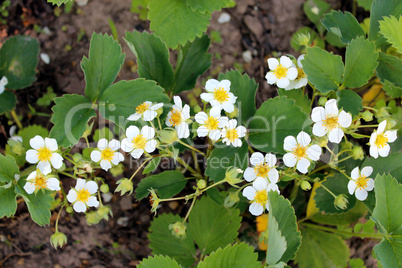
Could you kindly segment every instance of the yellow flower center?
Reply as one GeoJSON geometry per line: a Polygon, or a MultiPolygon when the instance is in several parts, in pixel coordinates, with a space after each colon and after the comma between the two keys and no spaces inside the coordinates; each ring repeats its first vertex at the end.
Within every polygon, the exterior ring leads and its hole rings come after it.
{"type": "Polygon", "coordinates": [[[101,160],[106,160],[110,162],[113,158],[115,153],[109,148],[104,149],[101,153],[101,160]]]}
{"type": "Polygon", "coordinates": [[[377,147],[380,148],[384,147],[388,141],[388,138],[382,133],[380,134],[378,134],[376,139],[375,142],[374,142],[377,147]]]}
{"type": "Polygon", "coordinates": [[[294,153],[297,157],[299,159],[305,157],[306,157],[307,153],[306,154],[307,148],[306,146],[303,146],[299,144],[298,143],[295,149],[294,148],[294,153]]]}
{"type": "Polygon", "coordinates": [[[238,138],[238,134],[236,129],[228,129],[226,134],[226,138],[228,138],[231,143],[232,141],[232,143],[238,138]]]}
{"type": "Polygon", "coordinates": [[[229,95],[228,92],[227,92],[221,87],[217,88],[219,89],[215,89],[213,95],[214,93],[214,99],[215,99],[221,103],[222,103],[228,100],[229,99],[229,95]]]}
{"type": "Polygon", "coordinates": [[[35,183],[35,188],[38,189],[46,188],[47,186],[47,181],[45,177],[44,179],[44,177],[40,175],[36,177],[35,180],[34,185],[35,183]]]}
{"type": "Polygon", "coordinates": [[[145,102],[136,107],[136,113],[141,114],[142,114],[149,109],[150,104],[149,103],[145,103],[145,102]]]}
{"type": "Polygon", "coordinates": [[[303,70],[302,68],[297,67],[298,75],[296,79],[297,80],[302,79],[300,78],[305,78],[306,76],[306,75],[303,70]]]}
{"type": "Polygon", "coordinates": [[[281,79],[286,77],[287,75],[288,69],[283,66],[280,63],[278,66],[273,72],[277,78],[277,79],[281,79]]]}
{"type": "Polygon", "coordinates": [[[259,190],[261,191],[256,191],[255,198],[254,197],[254,202],[258,203],[262,205],[265,205],[267,201],[268,197],[267,192],[266,190],[259,190]]]}
{"type": "Polygon", "coordinates": [[[169,122],[173,125],[171,126],[181,125],[179,124],[183,121],[182,120],[181,112],[175,109],[172,109],[171,112],[171,119],[170,117],[169,122]]]}
{"type": "Polygon", "coordinates": [[[39,161],[50,161],[51,155],[52,157],[52,152],[46,147],[42,147],[36,151],[38,151],[38,153],[37,153],[39,161]]]}
{"type": "Polygon", "coordinates": [[[140,149],[144,149],[146,145],[147,141],[147,139],[141,134],[137,135],[134,139],[133,137],[132,143],[133,143],[135,148],[140,149]]]}
{"type": "Polygon", "coordinates": [[[209,117],[208,118],[205,124],[205,126],[206,126],[208,130],[213,130],[218,129],[218,125],[219,123],[218,119],[215,118],[211,116],[209,117]]]}
{"type": "Polygon", "coordinates": [[[331,130],[335,128],[339,125],[338,121],[338,119],[339,121],[338,116],[326,116],[326,118],[323,122],[323,124],[326,129],[327,130],[331,130]]]}
{"type": "Polygon", "coordinates": [[[77,201],[80,201],[85,203],[89,200],[90,194],[88,190],[86,189],[82,189],[77,192],[77,201]]]}
{"type": "Polygon", "coordinates": [[[267,165],[266,163],[262,163],[264,164],[260,164],[254,167],[255,172],[258,178],[259,177],[265,177],[263,178],[267,177],[268,173],[270,169],[267,165]]]}
{"type": "Polygon", "coordinates": [[[357,179],[356,184],[357,188],[361,188],[365,189],[367,187],[368,179],[370,179],[365,176],[363,175],[361,176],[357,179]]]}

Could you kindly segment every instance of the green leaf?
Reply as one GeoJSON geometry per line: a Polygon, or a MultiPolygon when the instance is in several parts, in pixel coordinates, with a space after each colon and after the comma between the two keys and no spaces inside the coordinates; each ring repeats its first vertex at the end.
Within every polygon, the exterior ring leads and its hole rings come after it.
{"type": "Polygon", "coordinates": [[[48,3],[52,3],[54,5],[61,6],[62,4],[66,4],[74,0],[47,0],[48,3]]]}
{"type": "Polygon", "coordinates": [[[321,22],[319,21],[322,19],[323,15],[330,11],[331,7],[326,1],[322,0],[306,0],[303,5],[303,9],[309,20],[315,24],[316,24],[318,32],[322,35],[324,33],[325,29],[321,22]]]}
{"type": "Polygon", "coordinates": [[[238,267],[257,268],[261,267],[261,263],[257,261],[258,254],[254,252],[254,248],[243,242],[243,243],[231,245],[227,245],[224,249],[220,248],[207,257],[197,265],[198,268],[207,268],[212,267],[229,268],[238,267]]]}
{"type": "Polygon", "coordinates": [[[387,44],[385,38],[381,35],[379,35],[380,26],[380,22],[383,18],[383,17],[392,15],[398,18],[402,13],[402,2],[399,0],[390,0],[386,1],[380,0],[374,0],[371,7],[370,21],[369,34],[369,40],[376,41],[377,48],[385,48],[387,44]]]}
{"type": "Polygon", "coordinates": [[[45,128],[39,125],[32,125],[25,127],[19,131],[17,135],[21,137],[23,139],[22,143],[23,145],[26,149],[31,148],[29,141],[34,137],[37,135],[42,136],[40,137],[45,138],[49,136],[49,131],[45,128]]]}
{"type": "Polygon", "coordinates": [[[17,103],[16,96],[10,91],[6,90],[1,94],[0,95],[0,115],[5,114],[3,113],[8,112],[11,111],[16,105],[16,101],[17,103]]]}
{"type": "Polygon", "coordinates": [[[399,152],[392,152],[391,150],[391,152],[387,157],[383,158],[378,158],[376,159],[371,157],[367,157],[361,166],[363,167],[367,166],[371,166],[373,168],[373,172],[371,176],[371,177],[375,177],[379,174],[385,174],[383,173],[389,174],[396,178],[400,184],[401,182],[402,184],[402,167],[400,163],[401,157],[401,153],[399,152]]]}
{"type": "Polygon", "coordinates": [[[321,183],[324,187],[317,188],[315,197],[314,198],[316,205],[320,211],[326,213],[330,214],[335,213],[342,213],[348,211],[355,206],[356,200],[355,196],[350,195],[348,191],[347,187],[349,180],[343,174],[338,173],[333,177],[327,177],[326,181],[321,183]],[[336,208],[334,204],[335,199],[328,191],[323,188],[325,187],[328,189],[336,196],[341,195],[339,194],[344,194],[348,201],[349,202],[346,209],[336,208]]]}
{"type": "Polygon", "coordinates": [[[323,16],[322,22],[325,27],[328,31],[333,33],[340,37],[340,39],[344,44],[348,43],[359,36],[364,36],[365,34],[364,30],[360,25],[356,18],[349,12],[335,11],[334,10],[330,13],[323,16]]]}
{"type": "Polygon", "coordinates": [[[189,217],[189,230],[192,234],[194,240],[198,246],[202,254],[208,254],[222,246],[222,248],[235,240],[238,234],[238,230],[240,227],[241,218],[239,214],[239,210],[235,209],[228,210],[219,205],[208,197],[203,197],[197,201],[189,217]]]}
{"type": "Polygon", "coordinates": [[[300,268],[321,267],[346,267],[349,259],[349,250],[346,244],[339,236],[325,232],[310,228],[303,228],[301,230],[303,241],[295,260],[300,268]]]}
{"type": "Polygon", "coordinates": [[[105,127],[103,127],[103,128],[95,130],[93,136],[93,140],[97,142],[101,139],[106,138],[104,139],[110,140],[114,138],[114,134],[113,133],[109,128],[105,127]]]}
{"type": "Polygon", "coordinates": [[[389,96],[393,98],[398,98],[402,96],[402,88],[394,85],[390,82],[387,80],[385,80],[385,85],[384,83],[383,89],[386,93],[389,96]]]}
{"type": "Polygon", "coordinates": [[[84,56],[82,60],[81,65],[85,75],[86,86],[85,91],[85,95],[93,102],[99,99],[104,91],[112,84],[120,70],[125,58],[125,54],[121,52],[121,47],[118,42],[114,40],[112,36],[93,33],[90,44],[89,54],[88,58],[84,56]]]}
{"type": "Polygon", "coordinates": [[[224,179],[227,168],[232,167],[230,166],[241,168],[239,169],[245,170],[248,165],[248,145],[246,141],[243,141],[242,147],[234,147],[232,146],[228,147],[225,145],[220,144],[219,148],[216,143],[211,155],[207,161],[207,167],[205,173],[210,179],[216,182],[220,181],[224,179]]]}
{"type": "Polygon", "coordinates": [[[379,55],[379,64],[376,70],[379,80],[384,84],[388,81],[392,83],[394,85],[398,87],[402,87],[402,76],[400,75],[402,72],[402,60],[394,56],[385,54],[386,53],[380,52],[379,55]]]}
{"type": "Polygon", "coordinates": [[[219,11],[223,8],[227,7],[231,2],[231,0],[185,0],[185,1],[190,8],[194,11],[198,11],[204,14],[204,13],[209,12],[207,13],[212,13],[215,11],[219,11]]]}
{"type": "MultiPolygon", "coordinates": [[[[304,46],[301,46],[299,43],[298,38],[299,34],[303,34],[306,35],[310,34],[310,40],[309,45],[310,45],[314,42],[315,42],[315,45],[321,47],[320,44],[320,43],[314,41],[318,40],[321,40],[316,32],[312,29],[308,27],[302,27],[293,34],[291,40],[291,47],[296,51],[300,52],[304,46]]],[[[324,46],[321,48],[325,48],[325,43],[324,46]]]]}
{"type": "Polygon", "coordinates": [[[387,236],[382,239],[381,243],[374,247],[375,252],[378,258],[385,267],[400,267],[402,264],[402,215],[399,207],[397,204],[402,204],[402,185],[398,183],[396,179],[389,175],[381,175],[383,176],[377,175],[375,182],[375,187],[376,205],[373,212],[372,219],[379,227],[378,230],[387,236]]]}
{"type": "Polygon", "coordinates": [[[146,101],[157,102],[162,102],[169,103],[169,98],[163,92],[163,88],[157,85],[155,81],[147,80],[141,78],[141,79],[126,81],[119,81],[108,88],[103,94],[99,102],[99,110],[104,118],[117,124],[124,129],[127,127],[128,120],[126,120],[130,115],[135,113],[135,108],[142,103],[146,101]]]}
{"type": "Polygon", "coordinates": [[[50,132],[50,137],[56,139],[59,146],[66,148],[70,147],[76,144],[82,136],[85,131],[87,122],[93,117],[97,115],[88,99],[85,96],[73,94],[66,94],[62,97],[59,97],[54,100],[56,105],[52,109],[54,113],[51,120],[54,124],[54,125],[50,132]]]}
{"type": "Polygon", "coordinates": [[[286,99],[288,98],[283,96],[281,97],[275,97],[264,102],[257,111],[254,117],[247,128],[249,129],[249,141],[252,147],[265,152],[284,153],[283,144],[285,137],[290,135],[295,136],[301,131],[310,132],[311,129],[309,117],[306,113],[301,110],[301,108],[295,105],[295,101],[286,99]]]}
{"type": "Polygon", "coordinates": [[[358,37],[349,43],[346,50],[345,71],[343,79],[343,83],[345,87],[350,88],[357,88],[362,86],[366,84],[372,76],[378,64],[377,60],[379,55],[376,49],[374,42],[369,41],[363,37],[358,37]]]}
{"type": "Polygon", "coordinates": [[[211,60],[212,54],[207,53],[210,43],[210,38],[206,35],[200,38],[196,38],[193,42],[188,42],[184,47],[180,47],[178,54],[177,64],[176,65],[174,75],[174,83],[170,90],[175,94],[187,90],[192,90],[196,83],[197,78],[208,70],[212,64],[211,60]]]}
{"type": "Polygon", "coordinates": [[[131,4],[131,7],[130,12],[134,13],[139,14],[139,18],[144,21],[147,20],[148,11],[147,7],[149,3],[149,0],[133,0],[131,4]]]}
{"type": "Polygon", "coordinates": [[[358,94],[351,90],[347,89],[339,91],[338,90],[337,94],[339,98],[338,105],[339,108],[343,108],[346,112],[349,112],[356,117],[363,108],[362,99],[358,94]]]}
{"type": "Polygon", "coordinates": [[[287,96],[288,99],[294,100],[296,105],[303,109],[301,110],[309,115],[311,112],[311,102],[307,94],[304,94],[302,90],[294,89],[296,90],[287,90],[279,88],[278,89],[278,95],[281,96],[287,96]]]}
{"type": "Polygon", "coordinates": [[[150,26],[151,30],[155,32],[156,35],[160,36],[163,41],[165,41],[168,47],[175,49],[179,44],[183,46],[189,41],[193,41],[197,36],[201,37],[204,32],[206,32],[209,21],[211,18],[211,14],[207,12],[204,15],[200,12],[195,12],[187,5],[185,0],[151,0],[148,6],[149,11],[148,18],[151,22],[150,26]]]}
{"type": "Polygon", "coordinates": [[[365,205],[361,202],[357,202],[355,206],[347,212],[338,214],[333,214],[317,213],[313,215],[310,219],[315,222],[323,224],[332,225],[349,225],[356,222],[367,213],[367,209],[365,205]]]}
{"type": "Polygon", "coordinates": [[[333,33],[328,31],[326,34],[325,39],[326,42],[331,45],[340,48],[342,48],[346,46],[340,39],[339,36],[333,33]]]}
{"type": "Polygon", "coordinates": [[[177,171],[165,171],[159,174],[150,176],[141,180],[136,189],[135,193],[135,197],[139,200],[143,199],[144,197],[148,196],[149,192],[148,190],[152,188],[157,192],[160,198],[164,199],[171,198],[182,190],[185,186],[187,182],[186,178],[184,176],[181,172],[177,171]]]}
{"type": "Polygon", "coordinates": [[[150,173],[156,169],[161,161],[161,157],[159,156],[154,158],[145,166],[145,167],[142,174],[144,175],[150,173]]]}
{"type": "Polygon", "coordinates": [[[169,225],[179,221],[182,222],[183,220],[180,216],[176,215],[168,214],[164,214],[160,215],[151,222],[151,226],[149,228],[150,233],[148,234],[148,238],[150,242],[149,246],[152,250],[152,254],[155,255],[161,254],[162,255],[166,255],[176,260],[177,262],[185,267],[190,267],[195,262],[196,251],[191,233],[188,228],[186,232],[186,236],[184,239],[176,238],[169,229],[169,225]]]}
{"type": "Polygon", "coordinates": [[[344,66],[342,61],[342,57],[335,55],[317,47],[307,48],[307,53],[302,61],[303,69],[306,74],[308,79],[317,89],[323,93],[326,93],[332,90],[336,91],[341,83],[344,70],[344,66]]]}
{"type": "Polygon", "coordinates": [[[6,40],[0,50],[0,77],[6,76],[8,80],[7,89],[21,89],[30,86],[36,79],[35,77],[36,73],[35,69],[38,63],[39,45],[37,40],[27,36],[13,36],[6,40]]]}
{"type": "Polygon", "coordinates": [[[150,34],[145,31],[141,33],[134,31],[131,33],[126,31],[125,41],[137,58],[139,77],[158,82],[160,86],[167,90],[172,85],[174,73],[173,72],[173,68],[169,61],[169,51],[166,45],[159,37],[154,34],[150,34]]]}
{"type": "Polygon", "coordinates": [[[268,227],[269,233],[267,262],[272,265],[277,263],[280,261],[286,263],[290,260],[294,259],[301,243],[301,237],[296,222],[295,212],[289,200],[286,199],[273,190],[268,193],[269,199],[269,212],[268,227]],[[271,252],[275,252],[274,257],[271,256],[271,252]],[[283,240],[281,237],[285,238],[285,244],[283,244],[283,240]],[[275,236],[275,240],[270,238],[275,236]]]}
{"type": "Polygon", "coordinates": [[[373,0],[357,0],[357,2],[359,6],[364,8],[366,11],[370,11],[373,0]]]}
{"type": "Polygon", "coordinates": [[[390,44],[396,48],[399,53],[402,53],[402,17],[399,17],[399,22],[396,17],[392,16],[388,17],[383,17],[383,20],[379,22],[380,24],[380,32],[387,40],[390,44]]]}
{"type": "Polygon", "coordinates": [[[145,259],[143,259],[137,267],[140,268],[154,268],[158,267],[169,268],[180,268],[181,266],[173,259],[167,256],[158,255],[153,257],[151,256],[145,259]]]}
{"type": "Polygon", "coordinates": [[[237,97],[236,104],[239,110],[239,114],[242,118],[239,118],[239,124],[245,123],[252,117],[253,117],[256,111],[256,107],[255,100],[256,92],[258,88],[258,84],[246,74],[242,75],[238,70],[233,70],[227,72],[223,74],[219,74],[219,80],[227,79],[231,82],[230,91],[237,97]]]}
{"type": "Polygon", "coordinates": [[[11,156],[4,156],[4,155],[0,153],[0,182],[5,182],[7,183],[14,180],[16,174],[20,174],[19,169],[16,163],[14,158],[11,156]]]}
{"type": "Polygon", "coordinates": [[[0,198],[1,202],[0,211],[0,218],[6,217],[10,217],[14,215],[16,211],[17,207],[16,195],[14,191],[14,187],[4,188],[5,187],[0,187],[0,198]]]}

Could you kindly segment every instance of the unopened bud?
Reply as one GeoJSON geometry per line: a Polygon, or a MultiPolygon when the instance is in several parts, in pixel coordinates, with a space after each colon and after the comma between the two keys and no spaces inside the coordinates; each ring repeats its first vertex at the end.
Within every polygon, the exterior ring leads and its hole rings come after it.
{"type": "Polygon", "coordinates": [[[242,182],[241,175],[243,172],[244,171],[236,167],[229,167],[226,171],[224,180],[228,183],[234,187],[238,187],[235,185],[241,182],[242,182]]]}
{"type": "Polygon", "coordinates": [[[322,137],[317,137],[318,145],[321,147],[326,147],[328,143],[328,138],[326,135],[322,137]]]}
{"type": "Polygon", "coordinates": [[[66,235],[62,233],[57,231],[50,237],[50,243],[56,250],[58,246],[60,248],[67,243],[67,239],[66,235]]]}
{"type": "Polygon", "coordinates": [[[156,110],[157,114],[156,118],[158,118],[163,112],[163,107],[160,108],[156,110]]]}
{"type": "Polygon", "coordinates": [[[206,186],[206,181],[202,179],[198,181],[197,184],[197,188],[200,189],[204,189],[206,186]]]}
{"type": "Polygon", "coordinates": [[[298,34],[299,35],[295,38],[297,38],[297,43],[298,41],[299,45],[304,46],[308,46],[310,42],[310,39],[311,37],[309,32],[306,33],[302,33],[298,34]]]}
{"type": "Polygon", "coordinates": [[[305,191],[309,191],[311,188],[311,184],[307,181],[302,181],[300,187],[305,191]]]}
{"type": "Polygon", "coordinates": [[[98,214],[97,211],[89,211],[91,212],[87,212],[85,216],[87,223],[89,226],[94,225],[99,223],[102,219],[98,214]]]}
{"type": "Polygon", "coordinates": [[[198,104],[192,107],[195,107],[193,109],[195,113],[198,113],[202,111],[202,109],[198,104]]]}
{"type": "Polygon", "coordinates": [[[97,211],[98,216],[102,219],[108,220],[109,218],[109,214],[112,218],[113,216],[113,214],[109,206],[101,206],[97,211]]]}
{"type": "Polygon", "coordinates": [[[73,212],[73,208],[70,206],[69,205],[66,209],[67,214],[68,213],[72,213],[73,212]]]}
{"type": "Polygon", "coordinates": [[[159,138],[160,141],[164,143],[169,145],[173,143],[178,139],[176,130],[173,128],[166,128],[158,132],[159,138]]]}
{"type": "Polygon", "coordinates": [[[124,170],[124,165],[122,163],[118,163],[120,164],[114,166],[109,170],[111,174],[115,177],[116,177],[123,174],[124,170]]]}
{"type": "Polygon", "coordinates": [[[345,210],[347,208],[348,200],[346,196],[347,195],[341,194],[339,195],[335,198],[334,204],[337,209],[345,210]]]}
{"type": "Polygon", "coordinates": [[[115,191],[116,192],[121,192],[121,196],[128,192],[129,194],[130,195],[133,191],[133,184],[130,179],[124,178],[117,181],[118,186],[115,191]]]}
{"type": "Polygon", "coordinates": [[[322,106],[326,106],[325,105],[328,99],[325,97],[320,97],[318,101],[318,105],[322,106]]]}
{"type": "Polygon", "coordinates": [[[224,201],[224,206],[225,208],[229,208],[233,206],[238,202],[240,201],[239,194],[239,192],[237,191],[229,191],[227,196],[224,201]]]}
{"type": "Polygon", "coordinates": [[[21,142],[18,141],[13,139],[9,139],[7,143],[11,148],[12,152],[19,156],[25,153],[25,149],[21,142]]]}
{"type": "Polygon", "coordinates": [[[170,230],[172,230],[172,235],[173,235],[177,238],[179,238],[184,239],[186,236],[186,226],[181,222],[175,222],[174,224],[170,224],[169,227],[170,230]]]}
{"type": "Polygon", "coordinates": [[[109,191],[109,186],[106,184],[102,184],[100,188],[101,192],[104,193],[108,193],[109,191]]]}
{"type": "Polygon", "coordinates": [[[85,138],[87,137],[91,134],[94,123],[93,121],[90,126],[88,123],[86,126],[86,128],[82,136],[84,138],[85,138]]]}
{"type": "Polygon", "coordinates": [[[361,146],[354,146],[352,150],[353,159],[358,160],[362,160],[364,157],[364,152],[361,146]]]}
{"type": "Polygon", "coordinates": [[[156,193],[153,189],[150,189],[149,191],[151,195],[150,195],[149,199],[151,206],[152,206],[151,211],[152,212],[156,214],[156,212],[160,202],[160,200],[156,193]]]}
{"type": "Polygon", "coordinates": [[[364,121],[369,122],[373,120],[373,113],[367,110],[362,113],[362,117],[364,121]]]}

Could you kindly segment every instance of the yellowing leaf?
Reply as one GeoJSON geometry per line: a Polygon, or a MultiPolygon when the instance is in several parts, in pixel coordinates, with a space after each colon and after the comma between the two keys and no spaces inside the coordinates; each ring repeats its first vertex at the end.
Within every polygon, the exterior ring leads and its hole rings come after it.
{"type": "Polygon", "coordinates": [[[385,99],[385,95],[383,91],[382,90],[382,86],[378,80],[376,80],[376,82],[367,92],[363,94],[363,105],[366,106],[374,106],[377,101],[383,99],[385,99]]]}
{"type": "Polygon", "coordinates": [[[315,202],[314,197],[316,193],[316,190],[319,186],[320,188],[320,182],[315,182],[312,189],[310,197],[307,208],[306,217],[307,218],[309,218],[315,214],[319,212],[319,210],[316,206],[315,202]]]}

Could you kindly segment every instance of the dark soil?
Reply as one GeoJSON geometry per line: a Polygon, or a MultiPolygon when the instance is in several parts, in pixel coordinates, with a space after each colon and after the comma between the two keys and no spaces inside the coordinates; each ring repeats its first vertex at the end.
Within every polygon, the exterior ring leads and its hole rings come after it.
{"type": "MultiPolygon", "coordinates": [[[[69,93],[83,94],[85,86],[84,76],[80,66],[81,58],[88,54],[90,37],[93,32],[111,33],[107,19],[112,19],[116,26],[126,59],[117,80],[132,79],[138,77],[131,68],[135,63],[135,58],[122,39],[126,31],[149,29],[149,21],[140,21],[136,14],[130,13],[131,0],[90,0],[87,6],[81,7],[74,6],[70,13],[61,12],[60,16],[55,16],[55,9],[44,0],[13,0],[9,12],[8,25],[0,25],[0,45],[9,36],[17,34],[31,35],[39,40],[42,53],[47,53],[50,58],[50,64],[39,61],[37,80],[31,87],[17,92],[18,102],[17,113],[22,116],[23,125],[39,124],[49,129],[52,125],[48,117],[30,116],[28,107],[30,103],[38,112],[50,113],[50,109],[36,105],[36,100],[46,92],[46,88],[51,86],[58,95],[69,93]],[[51,34],[39,33],[33,29],[35,24],[42,28],[49,27],[51,34]]],[[[0,267],[119,267],[136,266],[142,258],[147,257],[151,252],[147,238],[148,228],[153,217],[148,200],[136,202],[132,196],[114,194],[113,199],[106,204],[112,206],[113,218],[94,226],[87,226],[84,214],[72,214],[62,213],[58,229],[68,236],[68,244],[57,251],[50,246],[49,239],[53,232],[54,224],[57,214],[53,214],[50,227],[39,227],[30,218],[24,203],[20,203],[15,217],[8,219],[0,219],[0,267]]],[[[302,10],[303,0],[239,0],[235,8],[223,10],[231,15],[231,22],[221,24],[216,21],[222,12],[214,12],[208,32],[217,31],[221,33],[222,42],[211,44],[210,54],[220,53],[221,59],[213,58],[213,67],[204,77],[211,75],[216,78],[218,73],[234,68],[235,63],[241,65],[247,74],[258,82],[257,105],[276,94],[276,88],[267,84],[264,77],[267,71],[266,59],[274,52],[296,54],[290,47],[291,36],[296,30],[309,23],[302,10]],[[247,50],[251,51],[253,56],[251,62],[244,62],[242,53],[247,50]]],[[[373,244],[369,241],[353,240],[350,243],[352,257],[361,257],[368,267],[376,266],[371,254],[373,244]]],[[[162,206],[158,213],[174,212],[185,216],[187,205],[171,202],[162,206]]],[[[4,153],[4,147],[9,127],[5,118],[0,119],[0,152],[4,153]]],[[[334,0],[330,1],[334,8],[349,8],[350,1],[334,0]]],[[[112,191],[115,189],[117,180],[108,173],[101,173],[106,177],[112,191]]],[[[65,189],[74,182],[71,178],[61,178],[65,189]]],[[[133,169],[126,171],[126,176],[130,176],[133,169]]],[[[135,184],[142,178],[138,176],[135,184]]],[[[200,81],[198,87],[203,87],[200,81]]],[[[247,228],[246,223],[242,230],[247,228]]]]}

